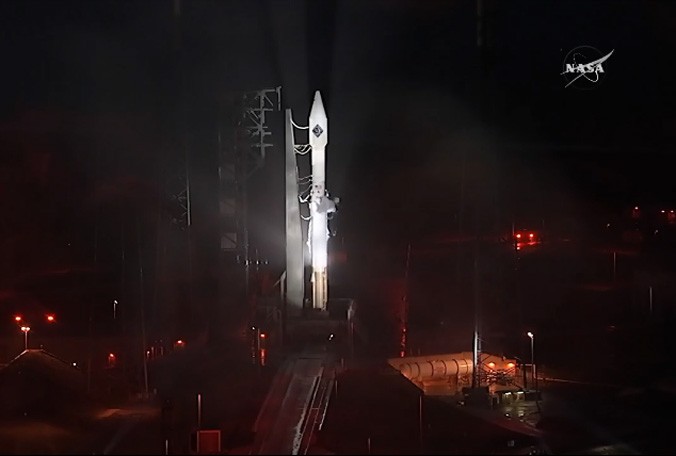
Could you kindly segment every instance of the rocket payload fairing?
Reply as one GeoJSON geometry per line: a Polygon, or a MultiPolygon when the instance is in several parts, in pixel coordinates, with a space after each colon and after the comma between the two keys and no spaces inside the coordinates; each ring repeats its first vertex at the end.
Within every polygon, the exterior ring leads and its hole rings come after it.
{"type": "Polygon", "coordinates": [[[329,236],[328,223],[328,213],[335,211],[335,204],[330,198],[326,189],[326,147],[328,143],[328,121],[320,93],[316,90],[310,113],[308,126],[309,130],[309,143],[311,147],[312,182],[310,194],[310,221],[308,229],[308,242],[310,250],[312,271],[312,304],[314,309],[326,310],[328,298],[328,279],[327,275],[328,257],[328,240],[329,236]]]}

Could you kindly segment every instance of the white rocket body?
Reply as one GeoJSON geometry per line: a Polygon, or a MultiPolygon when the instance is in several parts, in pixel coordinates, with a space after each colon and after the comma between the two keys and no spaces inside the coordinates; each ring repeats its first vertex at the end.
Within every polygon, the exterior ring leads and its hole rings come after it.
{"type": "Polygon", "coordinates": [[[312,304],[314,309],[326,310],[328,298],[328,282],[327,277],[328,255],[328,241],[329,235],[327,214],[335,209],[335,205],[328,197],[326,189],[326,147],[328,143],[328,123],[326,114],[319,91],[316,90],[309,117],[309,143],[311,147],[312,182],[309,207],[311,219],[309,225],[308,241],[310,248],[312,271],[311,281],[312,285],[312,304]]]}

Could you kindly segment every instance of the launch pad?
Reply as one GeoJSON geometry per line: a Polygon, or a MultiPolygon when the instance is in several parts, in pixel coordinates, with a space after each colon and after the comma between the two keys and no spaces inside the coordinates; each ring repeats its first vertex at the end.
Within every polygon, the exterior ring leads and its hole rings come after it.
{"type": "Polygon", "coordinates": [[[329,299],[325,310],[306,307],[300,315],[290,316],[285,319],[284,338],[289,344],[302,346],[311,345],[320,345],[331,351],[335,350],[346,355],[352,351],[353,343],[353,317],[356,307],[354,300],[350,299],[329,299]]]}

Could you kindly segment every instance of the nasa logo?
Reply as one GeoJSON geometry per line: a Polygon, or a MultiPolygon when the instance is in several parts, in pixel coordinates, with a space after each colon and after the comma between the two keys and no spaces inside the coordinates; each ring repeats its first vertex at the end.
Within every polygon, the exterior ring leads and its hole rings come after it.
{"type": "Polygon", "coordinates": [[[580,46],[571,50],[564,58],[562,75],[566,81],[565,88],[572,87],[585,90],[595,88],[605,75],[603,65],[613,53],[612,49],[608,54],[604,55],[596,48],[589,46],[580,46]]]}

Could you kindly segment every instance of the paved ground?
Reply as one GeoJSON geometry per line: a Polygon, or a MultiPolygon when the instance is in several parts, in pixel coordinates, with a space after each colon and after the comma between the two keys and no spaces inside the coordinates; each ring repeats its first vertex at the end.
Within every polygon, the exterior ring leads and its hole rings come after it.
{"type": "Polygon", "coordinates": [[[20,421],[0,423],[0,454],[67,454],[69,449],[78,441],[80,428],[26,419],[20,421]]]}
{"type": "Polygon", "coordinates": [[[0,426],[0,454],[165,454],[165,440],[169,440],[169,454],[189,454],[191,434],[197,427],[197,394],[202,394],[202,429],[217,429],[221,431],[223,450],[250,445],[253,440],[252,427],[275,370],[275,366],[259,367],[245,357],[235,357],[230,353],[215,353],[204,350],[185,354],[183,358],[167,359],[167,363],[153,370],[151,383],[158,393],[151,398],[118,405],[112,408],[101,408],[77,419],[53,417],[49,422],[27,418],[4,423],[0,426]]]}
{"type": "MultiPolygon", "coordinates": [[[[547,450],[552,454],[672,454],[676,447],[672,438],[675,421],[668,413],[676,404],[676,399],[656,384],[637,388],[555,381],[542,379],[539,383],[543,391],[542,402],[526,402],[484,410],[458,406],[457,401],[425,398],[420,416],[419,390],[387,365],[364,361],[338,375],[323,427],[308,454],[525,454],[535,447],[547,450]]],[[[165,437],[170,439],[169,454],[187,454],[190,449],[190,433],[197,426],[196,393],[203,396],[202,428],[221,429],[224,450],[234,454],[249,454],[255,421],[276,370],[275,362],[261,369],[249,362],[216,357],[208,363],[209,353],[190,356],[164,372],[164,381],[158,383],[162,399],[171,398],[172,406],[163,416],[160,399],[96,411],[96,420],[41,422],[29,418],[0,425],[0,454],[164,454],[165,437]]]]}
{"type": "Polygon", "coordinates": [[[672,437],[673,429],[676,422],[669,412],[676,404],[676,397],[672,394],[652,388],[629,388],[577,383],[547,382],[543,385],[544,394],[544,417],[538,427],[561,437],[551,439],[552,448],[560,452],[579,454],[673,454],[676,444],[672,437]],[[565,439],[565,435],[588,436],[587,440],[576,446],[571,446],[571,439],[565,439]]]}
{"type": "Polygon", "coordinates": [[[337,391],[332,400],[318,443],[323,449],[338,454],[447,454],[527,454],[532,450],[550,454],[673,454],[676,446],[672,436],[676,420],[669,413],[676,404],[676,397],[656,388],[637,389],[606,385],[540,380],[542,395],[540,401],[525,401],[486,409],[458,405],[457,398],[425,398],[423,403],[422,426],[419,420],[419,391],[402,377],[381,367],[372,366],[348,371],[339,376],[337,391]]]}
{"type": "Polygon", "coordinates": [[[526,451],[537,444],[537,438],[524,427],[499,425],[483,416],[472,414],[452,401],[442,400],[428,397],[423,399],[421,420],[419,390],[387,365],[349,370],[338,376],[337,391],[330,404],[325,423],[318,442],[323,448],[337,454],[467,454],[507,454],[513,452],[526,451]]]}
{"type": "Polygon", "coordinates": [[[0,454],[90,454],[94,453],[113,454],[163,454],[159,438],[159,409],[152,401],[143,403],[132,403],[112,409],[99,409],[86,416],[46,421],[28,417],[3,423],[0,427],[0,454]]]}

